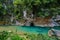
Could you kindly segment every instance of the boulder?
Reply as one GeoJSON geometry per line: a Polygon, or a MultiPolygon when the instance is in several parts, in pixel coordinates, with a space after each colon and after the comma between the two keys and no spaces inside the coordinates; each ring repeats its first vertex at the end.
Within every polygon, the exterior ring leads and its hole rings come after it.
{"type": "Polygon", "coordinates": [[[51,36],[55,36],[59,38],[60,40],[60,30],[50,29],[52,30],[49,30],[48,34],[51,38],[51,36]]]}

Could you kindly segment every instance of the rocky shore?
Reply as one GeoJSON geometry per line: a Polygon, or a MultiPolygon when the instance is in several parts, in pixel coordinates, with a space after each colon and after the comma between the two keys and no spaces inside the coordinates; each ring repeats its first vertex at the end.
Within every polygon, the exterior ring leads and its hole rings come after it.
{"type": "Polygon", "coordinates": [[[17,25],[24,26],[22,25],[29,26],[30,26],[31,23],[35,25],[36,26],[47,27],[50,26],[48,27],[60,26],[59,23],[60,25],[60,20],[59,22],[60,18],[58,21],[57,19],[60,17],[56,17],[56,18],[54,21],[53,18],[49,17],[41,18],[42,17],[38,17],[33,19],[30,18],[17,20],[16,21],[15,23],[6,22],[2,21],[0,21],[0,25],[17,25]]]}

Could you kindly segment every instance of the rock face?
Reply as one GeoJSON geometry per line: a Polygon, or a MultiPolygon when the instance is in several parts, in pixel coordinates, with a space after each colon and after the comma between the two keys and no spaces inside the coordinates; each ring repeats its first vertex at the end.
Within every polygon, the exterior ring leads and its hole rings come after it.
{"type": "Polygon", "coordinates": [[[38,17],[40,18],[36,18],[35,21],[34,19],[35,25],[40,26],[50,26],[51,27],[58,26],[60,25],[51,18],[50,17],[42,18],[38,17]]]}
{"type": "Polygon", "coordinates": [[[55,20],[60,26],[60,15],[57,15],[56,19],[55,20]]]}
{"type": "Polygon", "coordinates": [[[26,20],[24,24],[24,26],[30,26],[30,21],[26,20]]]}
{"type": "Polygon", "coordinates": [[[49,27],[47,26],[51,27],[58,26],[60,25],[57,23],[52,19],[48,17],[46,18],[36,18],[32,20],[30,18],[26,20],[24,25],[27,26],[31,26],[32,23],[34,26],[35,23],[35,26],[39,26],[44,27],[44,26],[49,27]],[[33,21],[34,22],[32,22],[32,21],[33,21]]]}
{"type": "Polygon", "coordinates": [[[60,15],[57,15],[56,19],[55,20],[55,21],[60,20],[60,15]]]}
{"type": "Polygon", "coordinates": [[[31,21],[30,26],[35,26],[33,22],[34,21],[31,21]]]}
{"type": "Polygon", "coordinates": [[[25,20],[24,26],[34,26],[34,23],[32,19],[29,19],[25,20]]]}

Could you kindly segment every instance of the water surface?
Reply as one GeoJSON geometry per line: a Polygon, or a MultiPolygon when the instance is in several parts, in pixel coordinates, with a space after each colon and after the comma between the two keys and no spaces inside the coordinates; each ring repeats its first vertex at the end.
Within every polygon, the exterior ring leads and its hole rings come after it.
{"type": "MultiPolygon", "coordinates": [[[[39,27],[35,26],[37,27],[25,26],[15,26],[17,31],[27,32],[32,33],[36,33],[47,34],[49,30],[53,29],[51,28],[52,27],[39,27]]],[[[54,29],[59,30],[60,30],[60,27],[56,26],[54,27],[53,28],[54,29]]]]}

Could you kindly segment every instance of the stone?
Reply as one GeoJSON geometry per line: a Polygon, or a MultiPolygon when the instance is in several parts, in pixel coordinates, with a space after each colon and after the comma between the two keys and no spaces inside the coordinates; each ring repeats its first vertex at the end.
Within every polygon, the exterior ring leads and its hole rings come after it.
{"type": "Polygon", "coordinates": [[[49,30],[48,34],[51,38],[51,36],[55,36],[59,38],[60,38],[60,30],[50,29],[52,30],[49,30]]]}

